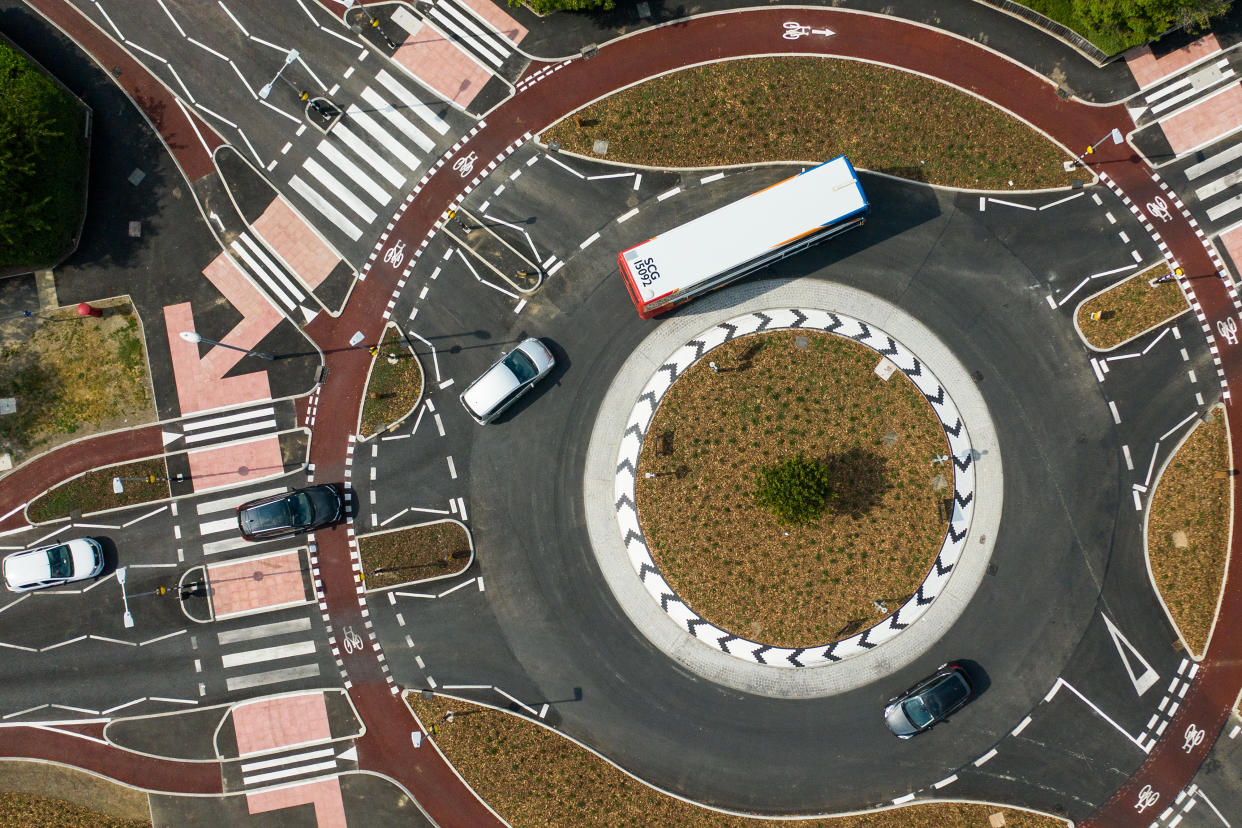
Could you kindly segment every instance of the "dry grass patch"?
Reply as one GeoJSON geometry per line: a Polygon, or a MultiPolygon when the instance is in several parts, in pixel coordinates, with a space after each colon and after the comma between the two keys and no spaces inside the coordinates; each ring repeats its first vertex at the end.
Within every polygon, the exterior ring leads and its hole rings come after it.
{"type": "Polygon", "coordinates": [[[66,441],[96,433],[147,423],[155,419],[141,329],[135,314],[127,301],[96,303],[106,311],[102,317],[78,317],[73,307],[49,312],[25,342],[0,349],[0,397],[16,397],[16,414],[0,415],[0,451],[12,451],[16,463],[66,441]]]}
{"type": "Polygon", "coordinates": [[[402,332],[396,326],[388,326],[378,351],[374,358],[364,400],[360,429],[360,436],[368,437],[405,417],[416,404],[422,392],[423,376],[420,363],[402,332]]]}
{"type": "Polygon", "coordinates": [[[30,503],[27,510],[31,522],[41,522],[67,516],[74,510],[79,510],[84,514],[125,506],[140,504],[170,497],[166,466],[163,457],[95,470],[53,488],[30,503]],[[122,477],[123,491],[117,494],[113,489],[113,477],[122,477]]]}
{"type": "Polygon", "coordinates": [[[1230,535],[1230,459],[1227,430],[1222,408],[1213,408],[1213,422],[1199,424],[1169,463],[1159,481],[1150,505],[1147,532],[1149,562],[1156,585],[1175,623],[1195,656],[1204,652],[1222,588],[1230,535]]]}
{"type": "Polygon", "coordinates": [[[1079,307],[1076,315],[1078,326],[1091,346],[1104,350],[1112,348],[1156,326],[1169,321],[1187,310],[1189,306],[1181,289],[1173,278],[1151,285],[1151,281],[1170,275],[1168,264],[1163,263],[1138,274],[1083,302],[1079,307]],[[1098,313],[1099,319],[1091,318],[1098,313]]]}
{"type": "Polygon", "coordinates": [[[57,799],[20,793],[0,793],[0,825],[22,828],[139,828],[152,825],[149,820],[129,820],[110,817],[81,806],[57,799]]]}
{"type": "Polygon", "coordinates": [[[978,804],[946,803],[923,804],[854,816],[794,822],[731,816],[704,809],[660,793],[639,782],[569,740],[517,716],[438,696],[426,701],[416,693],[406,694],[408,704],[425,726],[438,725],[435,742],[478,794],[515,828],[552,828],[677,826],[684,828],[926,828],[988,825],[988,816],[1001,811],[1009,828],[1065,828],[1067,822],[1023,811],[978,804]],[[452,723],[442,721],[450,709],[455,713],[452,723]]]}
{"type": "Polygon", "coordinates": [[[948,453],[947,439],[927,400],[899,370],[886,383],[873,372],[881,357],[869,348],[829,333],[782,331],[739,338],[714,350],[687,371],[665,395],[647,433],[639,463],[636,493],[641,525],[655,561],[677,594],[708,621],[737,635],[779,646],[808,646],[844,637],[885,617],[917,589],[940,549],[945,531],[943,498],[952,497],[952,467],[932,466],[931,459],[948,453]],[[785,524],[754,500],[760,469],[800,454],[826,462],[837,485],[830,512],[810,524],[785,524]],[[884,600],[888,612],[877,612],[875,600],[884,600]]]}
{"type": "Polygon", "coordinates": [[[936,184],[975,189],[1029,189],[1067,186],[1083,173],[1063,171],[1064,151],[1023,123],[987,103],[935,81],[895,69],[839,59],[798,57],[740,60],[687,69],[624,90],[590,106],[544,132],[539,139],[560,142],[566,149],[592,157],[595,139],[608,140],[608,159],[625,163],[675,167],[701,167],[789,160],[824,161],[844,153],[858,167],[936,184]]]}
{"type": "Polygon", "coordinates": [[[442,521],[409,528],[358,537],[360,555],[362,562],[366,587],[373,589],[382,588],[433,577],[457,574],[465,570],[471,560],[471,542],[466,530],[455,521],[442,521]]]}

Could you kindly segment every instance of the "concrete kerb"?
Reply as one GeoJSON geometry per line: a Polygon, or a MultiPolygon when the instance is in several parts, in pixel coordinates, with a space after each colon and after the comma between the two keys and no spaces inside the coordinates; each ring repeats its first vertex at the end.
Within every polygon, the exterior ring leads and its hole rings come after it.
{"type": "Polygon", "coordinates": [[[374,588],[366,587],[367,595],[379,594],[416,585],[435,582],[456,577],[469,570],[474,563],[476,551],[471,531],[462,521],[451,517],[410,525],[400,526],[356,535],[355,539],[358,543],[358,554],[361,561],[361,541],[369,538],[400,531],[435,525],[441,523],[454,523],[462,529],[466,536],[469,546],[470,555],[466,565],[456,572],[424,578],[383,587],[374,588]]]}
{"type": "Polygon", "coordinates": [[[364,388],[368,390],[376,362],[380,356],[380,350],[389,326],[400,334],[412,356],[418,364],[422,378],[422,383],[418,397],[410,409],[394,421],[380,428],[373,433],[365,436],[361,434],[362,418],[366,403],[365,390],[362,404],[359,408],[355,431],[358,443],[363,444],[390,431],[398,426],[412,415],[422,403],[427,393],[427,374],[410,342],[409,337],[396,322],[389,320],[381,332],[376,354],[372,358],[364,388]]]}
{"type": "MultiPolygon", "coordinates": [[[[1191,310],[1188,301],[1185,309],[1159,322],[1113,346],[1102,348],[1092,344],[1080,326],[1078,318],[1082,308],[1086,303],[1104,294],[1149,271],[1166,261],[1162,259],[1155,265],[1150,264],[1138,266],[1137,272],[1125,278],[1087,296],[1075,305],[1072,317],[1072,322],[1076,332],[1085,347],[1094,353],[1109,353],[1125,346],[1182,316],[1191,310]]],[[[1187,298],[1183,291],[1183,299],[1187,298]]]]}
{"type": "MultiPolygon", "coordinates": [[[[538,719],[492,704],[462,697],[435,689],[433,693],[438,696],[489,709],[496,712],[514,717],[547,730],[559,737],[565,739],[609,765],[631,779],[657,793],[696,807],[724,815],[753,819],[796,822],[873,814],[908,807],[938,803],[956,803],[977,804],[1023,811],[1062,820],[1071,828],[1074,823],[1062,817],[1019,805],[967,798],[926,798],[903,803],[896,803],[874,808],[831,813],[785,815],[777,814],[760,814],[737,811],[697,801],[649,782],[582,741],[538,719]]],[[[430,741],[456,775],[473,790],[469,782],[444,754],[432,737],[430,741]]],[[[407,702],[407,706],[419,727],[428,732],[407,702]]],[[[404,688],[406,694],[420,691],[404,688]]]]}
{"type": "MultiPolygon", "coordinates": [[[[1176,631],[1183,648],[1193,661],[1202,663],[1207,647],[1216,631],[1216,626],[1224,596],[1226,584],[1224,580],[1218,590],[1216,605],[1204,650],[1198,653],[1190,646],[1171,613],[1152,571],[1149,541],[1149,527],[1152,501],[1164,474],[1184,445],[1200,426],[1201,421],[1183,435],[1169,454],[1152,481],[1150,490],[1152,494],[1143,517],[1143,529],[1142,533],[1145,568],[1154,594],[1171,627],[1176,631]]],[[[1230,449],[1229,467],[1235,468],[1232,452],[1232,444],[1229,439],[1229,426],[1224,403],[1219,402],[1207,409],[1224,420],[1226,431],[1226,444],[1230,449]]],[[[1235,505],[1233,489],[1230,485],[1230,501],[1228,526],[1233,526],[1235,505]]],[[[1227,545],[1223,573],[1227,577],[1232,550],[1231,545],[1227,545]]]]}
{"type": "Polygon", "coordinates": [[[641,633],[667,656],[701,677],[734,689],[777,698],[816,698],[844,692],[880,679],[924,654],[956,621],[982,581],[995,541],[1003,505],[1003,478],[999,442],[987,406],[966,369],[933,332],[892,304],[853,288],[811,279],[752,282],[695,301],[679,314],[663,322],[639,345],[618,371],[597,413],[584,469],[583,492],[588,532],[595,557],[616,600],[641,633]],[[801,668],[766,666],[745,662],[693,637],[660,608],[638,579],[618,530],[614,495],[617,455],[627,417],[640,393],[666,356],[710,326],[744,313],[792,307],[817,308],[844,313],[895,336],[933,370],[958,408],[975,450],[976,504],[967,544],[943,591],[926,612],[895,638],[837,664],[801,668]]]}

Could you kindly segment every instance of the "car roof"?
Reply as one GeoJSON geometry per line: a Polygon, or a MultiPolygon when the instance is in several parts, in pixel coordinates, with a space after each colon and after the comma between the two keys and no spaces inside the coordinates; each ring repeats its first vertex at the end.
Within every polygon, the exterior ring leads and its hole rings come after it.
{"type": "Polygon", "coordinates": [[[502,358],[471,384],[462,395],[463,400],[472,411],[481,416],[490,413],[494,406],[515,390],[519,385],[517,378],[504,363],[502,358]]]}

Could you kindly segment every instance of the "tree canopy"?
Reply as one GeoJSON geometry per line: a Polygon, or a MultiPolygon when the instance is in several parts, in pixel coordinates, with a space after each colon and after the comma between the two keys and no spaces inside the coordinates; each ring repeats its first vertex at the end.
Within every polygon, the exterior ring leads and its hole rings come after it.
{"type": "Polygon", "coordinates": [[[1181,26],[1192,30],[1206,26],[1211,19],[1224,14],[1230,7],[1232,0],[1073,0],[1074,13],[1095,30],[1117,36],[1128,42],[1140,42],[1152,39],[1175,27],[1181,26]]]}

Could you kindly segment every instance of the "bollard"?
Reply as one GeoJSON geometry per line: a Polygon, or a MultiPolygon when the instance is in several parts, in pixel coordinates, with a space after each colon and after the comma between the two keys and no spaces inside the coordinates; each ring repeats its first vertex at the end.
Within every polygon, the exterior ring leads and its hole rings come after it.
{"type": "Polygon", "coordinates": [[[102,310],[94,307],[86,302],[81,302],[77,307],[77,315],[83,317],[98,317],[102,316],[102,310]]]}

